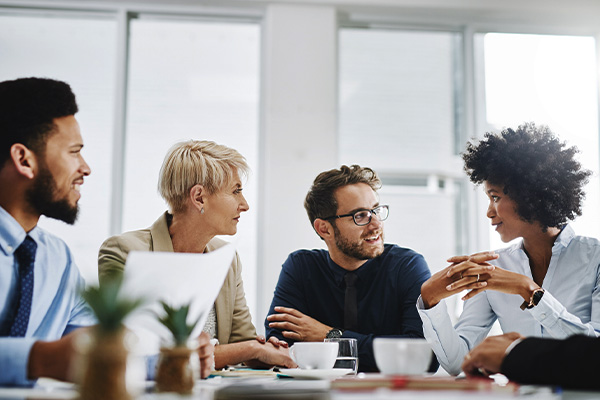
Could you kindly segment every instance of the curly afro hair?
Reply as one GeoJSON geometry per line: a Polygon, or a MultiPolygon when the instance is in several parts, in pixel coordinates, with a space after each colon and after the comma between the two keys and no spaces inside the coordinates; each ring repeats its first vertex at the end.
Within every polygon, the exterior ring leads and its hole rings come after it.
{"type": "Polygon", "coordinates": [[[498,134],[486,133],[484,138],[478,143],[468,143],[466,151],[462,155],[465,170],[473,183],[480,184],[487,180],[490,184],[504,186],[503,192],[517,204],[517,213],[524,221],[540,223],[544,231],[549,227],[560,227],[582,213],[581,205],[585,195],[583,188],[592,172],[582,168],[579,162],[573,158],[578,151],[576,147],[568,147],[555,136],[547,126],[536,127],[534,123],[524,123],[516,129],[506,128],[498,134]]]}

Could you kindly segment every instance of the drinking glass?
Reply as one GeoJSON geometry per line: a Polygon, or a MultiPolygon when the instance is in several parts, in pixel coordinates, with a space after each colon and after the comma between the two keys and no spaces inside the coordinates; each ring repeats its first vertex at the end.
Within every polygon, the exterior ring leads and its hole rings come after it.
{"type": "Polygon", "coordinates": [[[325,339],[324,342],[335,342],[339,343],[338,354],[334,368],[352,369],[352,373],[356,375],[358,368],[358,359],[357,340],[353,338],[334,338],[330,339],[325,339]]]}

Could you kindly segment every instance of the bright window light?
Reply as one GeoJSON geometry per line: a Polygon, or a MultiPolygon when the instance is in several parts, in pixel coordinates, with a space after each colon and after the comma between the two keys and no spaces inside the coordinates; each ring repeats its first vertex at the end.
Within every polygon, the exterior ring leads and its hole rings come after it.
{"type": "MultiPolygon", "coordinates": [[[[548,125],[552,131],[570,146],[576,146],[580,150],[579,159],[584,167],[593,171],[593,175],[585,190],[587,194],[582,216],[572,224],[578,235],[600,237],[600,200],[598,111],[597,94],[598,90],[595,42],[592,37],[559,36],[543,35],[489,33],[484,38],[486,107],[487,123],[497,130],[507,127],[514,127],[526,121],[532,121],[539,125],[548,125]]],[[[497,248],[506,246],[495,232],[490,231],[490,248],[497,248]]]]}

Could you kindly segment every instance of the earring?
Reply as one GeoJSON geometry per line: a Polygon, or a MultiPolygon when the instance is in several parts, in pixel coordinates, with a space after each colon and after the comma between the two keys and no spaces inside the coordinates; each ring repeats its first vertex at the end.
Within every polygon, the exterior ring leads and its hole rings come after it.
{"type": "Polygon", "coordinates": [[[201,208],[200,213],[203,214],[204,214],[204,208],[201,208]]]}

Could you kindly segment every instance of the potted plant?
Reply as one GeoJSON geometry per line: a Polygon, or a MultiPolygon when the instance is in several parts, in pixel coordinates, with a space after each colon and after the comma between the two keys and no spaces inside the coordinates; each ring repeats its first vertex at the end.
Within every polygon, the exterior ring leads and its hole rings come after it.
{"type": "Polygon", "coordinates": [[[155,378],[156,386],[156,390],[160,392],[176,392],[180,394],[188,394],[192,393],[195,381],[199,378],[199,369],[200,363],[197,350],[198,346],[198,342],[190,340],[190,336],[194,328],[201,318],[198,318],[193,324],[188,324],[187,321],[190,305],[184,305],[178,308],[174,308],[164,302],[161,302],[164,310],[164,315],[158,317],[159,322],[163,324],[171,332],[173,339],[171,347],[166,344],[161,347],[155,378]]]}
{"type": "Polygon", "coordinates": [[[124,342],[126,330],[123,324],[125,317],[142,303],[142,299],[134,300],[120,299],[119,294],[121,279],[106,280],[100,287],[89,287],[81,294],[96,315],[97,323],[91,330],[90,342],[85,350],[86,358],[86,366],[80,389],[81,400],[101,400],[105,399],[120,400],[126,400],[131,398],[126,387],[125,376],[128,352],[124,342]]]}

